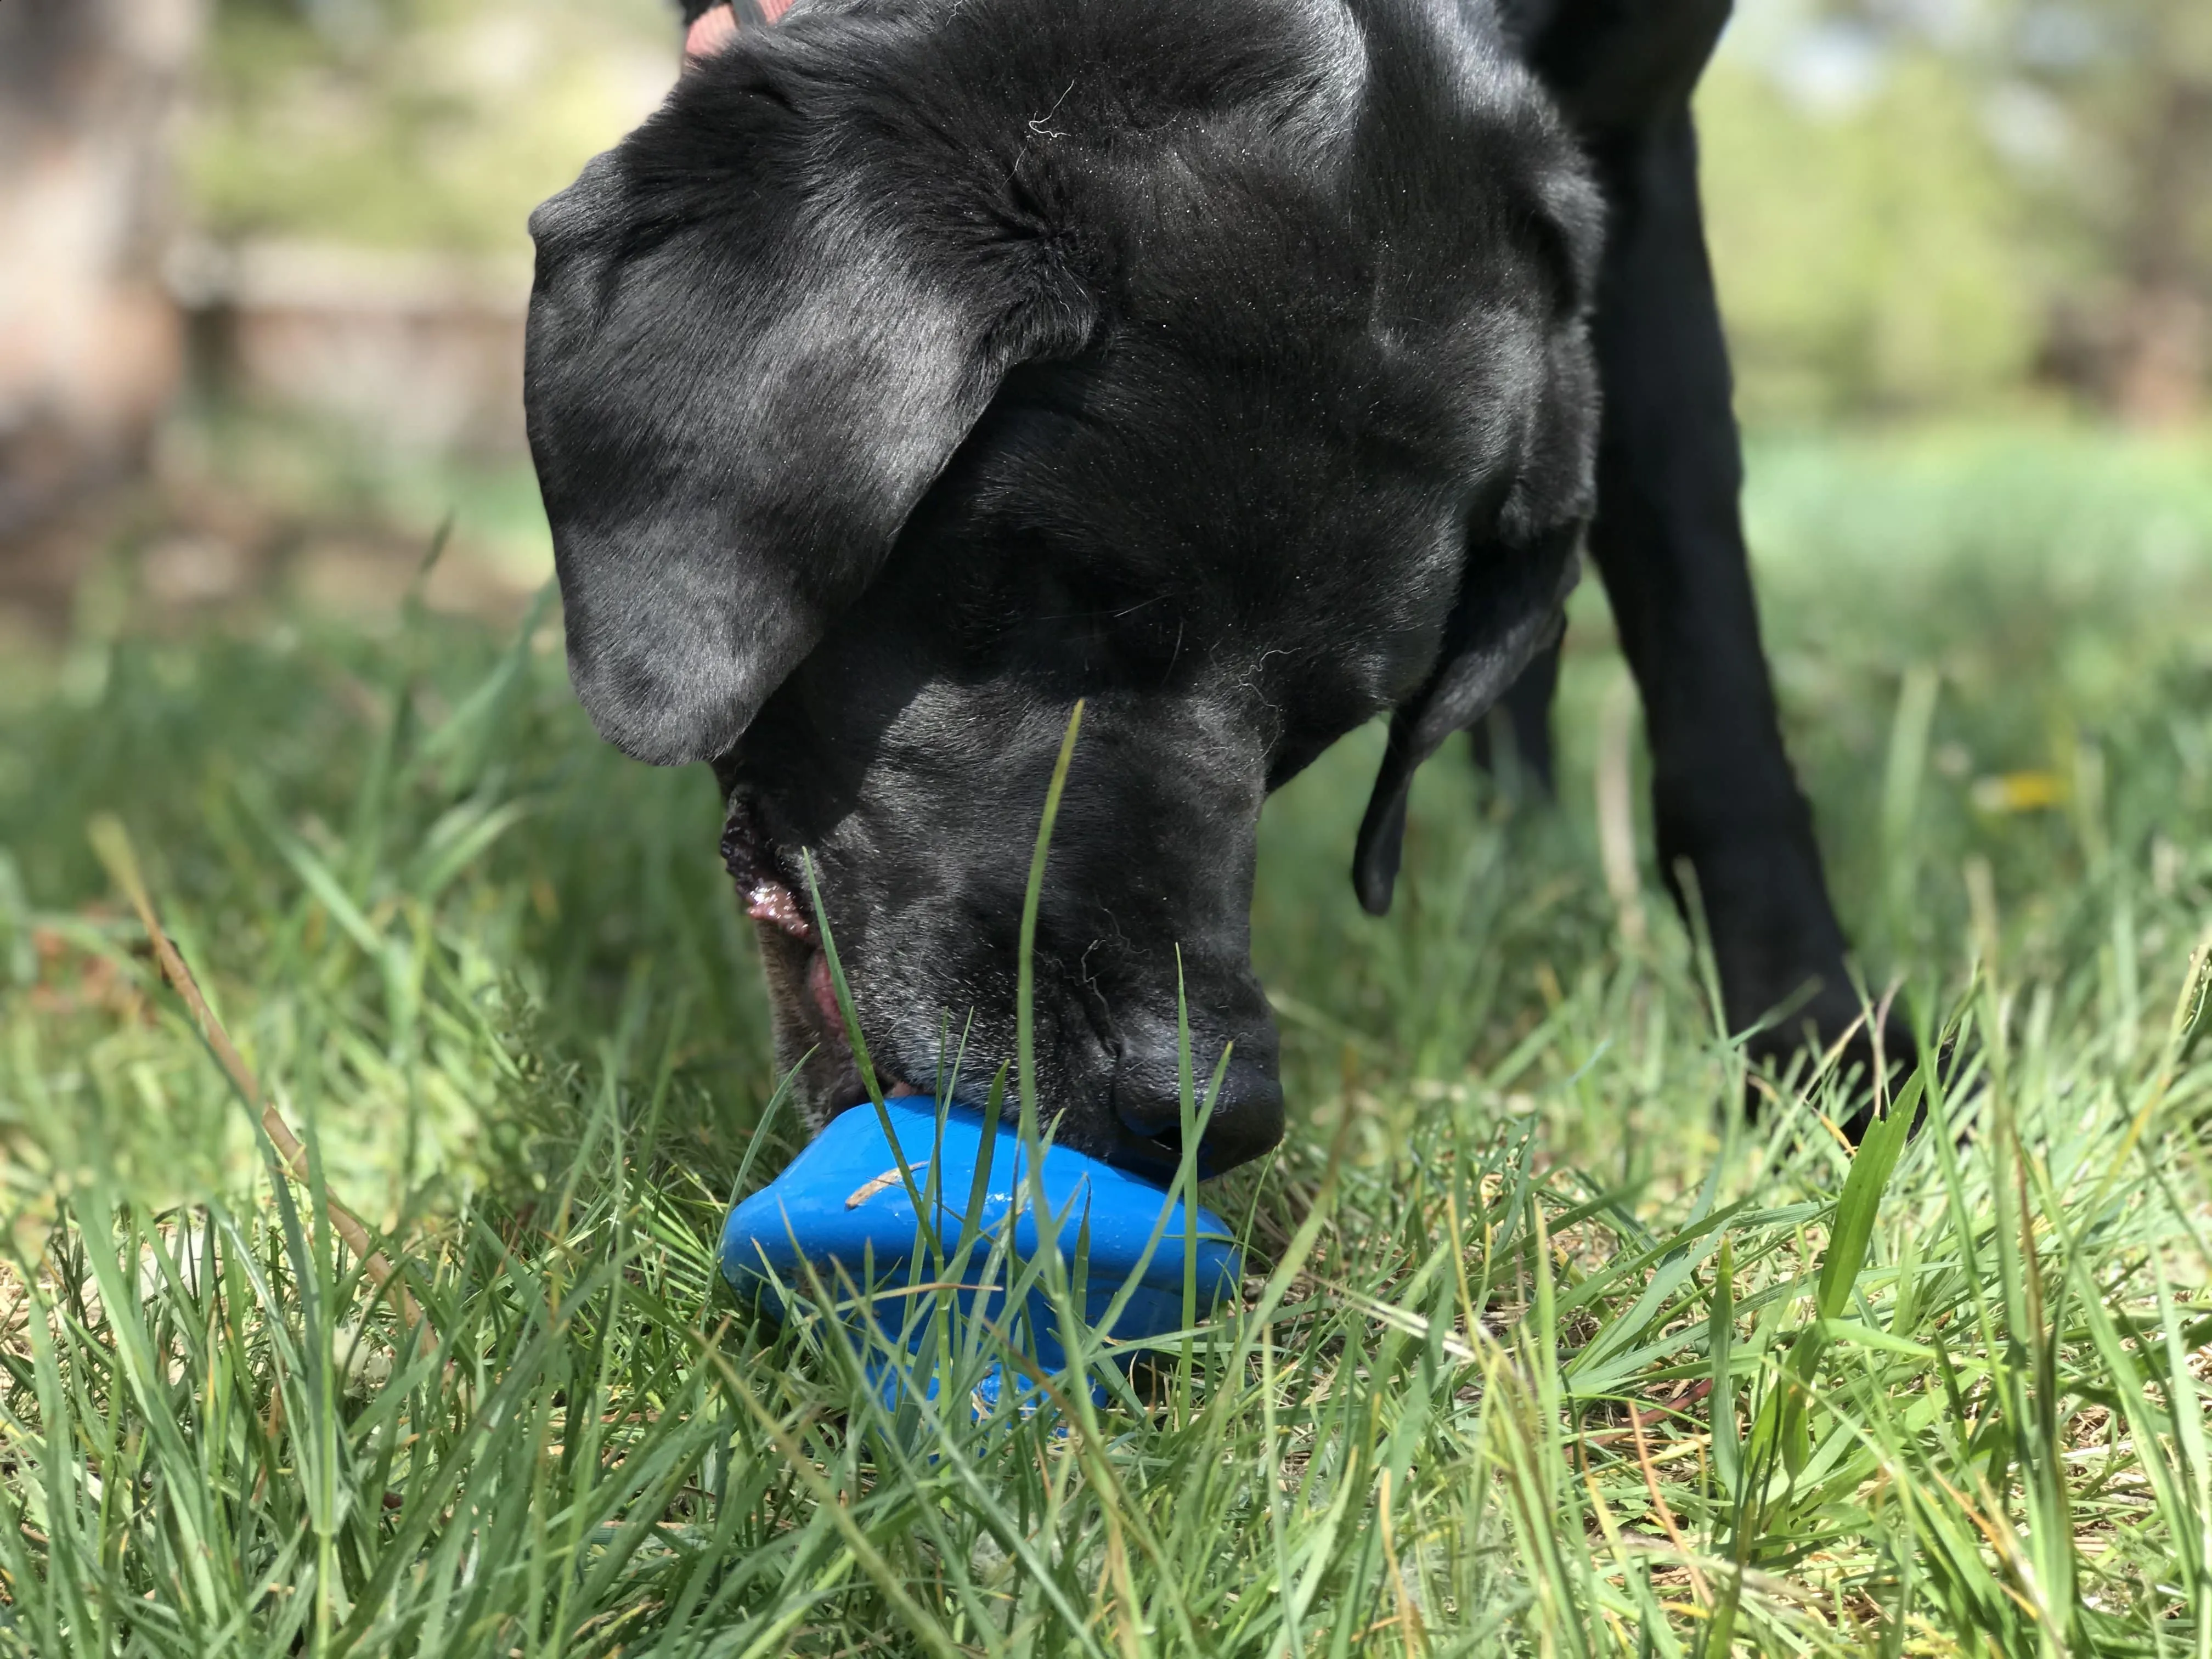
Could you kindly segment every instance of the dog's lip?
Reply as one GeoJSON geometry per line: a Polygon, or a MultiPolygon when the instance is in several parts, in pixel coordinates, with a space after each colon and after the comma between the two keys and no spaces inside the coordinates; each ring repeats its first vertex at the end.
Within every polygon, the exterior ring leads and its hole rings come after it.
{"type": "MultiPolygon", "coordinates": [[[[871,1095],[855,1072],[848,1081],[832,1094],[827,1103],[827,1115],[833,1117],[870,1103],[871,1095]]],[[[879,1074],[878,1082],[884,1101],[928,1097],[928,1092],[895,1077],[879,1074]]]]}
{"type": "MultiPolygon", "coordinates": [[[[749,918],[804,950],[799,1012],[812,1030],[816,1051],[834,1062],[842,1055],[841,1078],[833,1085],[824,1104],[830,1116],[870,1098],[852,1050],[825,949],[798,896],[798,884],[788,876],[789,862],[763,829],[758,805],[745,796],[733,795],[729,803],[720,848],[725,866],[737,882],[749,918]]],[[[916,1097],[928,1093],[900,1075],[878,1068],[878,1081],[885,1099],[916,1097]]]]}
{"type": "MultiPolygon", "coordinates": [[[[839,1052],[844,1056],[846,1078],[827,1103],[831,1116],[870,1098],[853,1054],[825,951],[816,945],[810,950],[805,977],[807,998],[819,1019],[817,1027],[822,1046],[839,1052]]],[[[885,1100],[920,1097],[930,1093],[897,1074],[878,1068],[878,1082],[885,1100]]]]}
{"type": "Polygon", "coordinates": [[[745,890],[747,915],[775,927],[794,939],[809,944],[815,942],[815,929],[800,908],[792,887],[775,877],[760,876],[750,881],[745,890]]]}
{"type": "Polygon", "coordinates": [[[799,898],[799,884],[792,874],[791,864],[776,839],[764,829],[758,803],[741,793],[730,797],[720,847],[725,866],[738,884],[748,915],[801,943],[813,944],[816,930],[805,906],[799,898]]]}
{"type": "MultiPolygon", "coordinates": [[[[1120,1132],[1114,1145],[1103,1154],[1105,1162],[1164,1186],[1180,1171],[1183,1156],[1179,1138],[1170,1136],[1143,1136],[1124,1128],[1120,1132]]],[[[1201,1176],[1206,1172],[1201,1162],[1201,1176]]]]}

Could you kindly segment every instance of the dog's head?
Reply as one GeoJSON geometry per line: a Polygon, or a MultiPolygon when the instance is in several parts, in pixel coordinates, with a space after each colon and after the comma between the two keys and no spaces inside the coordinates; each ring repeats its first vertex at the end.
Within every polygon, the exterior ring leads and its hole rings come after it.
{"type": "Polygon", "coordinates": [[[1584,322],[1598,232],[1596,202],[1559,122],[1473,15],[1421,0],[823,0],[688,74],[661,112],[540,211],[527,368],[532,440],[556,540],[574,682],[603,734],[658,763],[714,761],[730,805],[724,851],[762,931],[781,1042],[818,1121],[860,1097],[800,870],[806,848],[878,1072],[927,1089],[937,1082],[945,1029],[966,1038],[970,1087],[1013,1052],[1018,925],[1046,786],[1073,705],[1087,708],[1045,875],[1034,957],[1038,1083],[1064,1142],[1137,1162],[1171,1155],[1177,1115],[1177,989],[1187,998],[1200,1080],[1233,1044],[1205,1160],[1223,1168],[1272,1146],[1283,1124],[1273,1027],[1247,954],[1256,823],[1265,796],[1354,726],[1396,711],[1355,875],[1370,908],[1387,906],[1413,768],[1481,713],[1556,628],[1589,497],[1595,400],[1584,322]]]}

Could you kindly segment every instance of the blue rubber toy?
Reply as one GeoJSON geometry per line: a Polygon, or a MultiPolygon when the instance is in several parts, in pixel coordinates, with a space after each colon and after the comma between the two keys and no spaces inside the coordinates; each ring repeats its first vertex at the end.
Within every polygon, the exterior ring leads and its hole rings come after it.
{"type": "MultiPolygon", "coordinates": [[[[981,1318],[1000,1327],[1047,1376],[1066,1369],[1056,1312],[1037,1279],[1008,1320],[1009,1288],[1036,1258],[1042,1237],[1054,1238],[1088,1329],[1112,1340],[1125,1364],[1145,1341],[1185,1326],[1185,1261],[1193,1240],[1183,1206],[1157,1184],[1069,1148],[1048,1144],[1040,1167],[1048,1218],[1041,1227],[1019,1132],[1005,1121],[987,1141],[982,1112],[914,1097],[885,1103],[890,1128],[907,1167],[903,1176],[876,1107],[866,1102],[836,1116],[773,1182],[736,1206],[724,1229],[720,1266],[733,1286],[781,1316],[786,1297],[811,1300],[817,1284],[857,1337],[874,1333],[876,1382],[889,1400],[908,1383],[879,1357],[902,1344],[921,1368],[939,1351],[936,1310],[951,1302],[966,1321],[981,1318]],[[950,1297],[915,1297],[908,1285],[957,1285],[950,1297]],[[995,1249],[1012,1220],[1012,1251],[995,1249]]],[[[1243,1265],[1226,1223],[1202,1206],[1195,1213],[1195,1311],[1200,1318],[1237,1291],[1243,1265]]],[[[981,1408],[994,1407],[1000,1391],[994,1369],[975,1389],[981,1408]]]]}

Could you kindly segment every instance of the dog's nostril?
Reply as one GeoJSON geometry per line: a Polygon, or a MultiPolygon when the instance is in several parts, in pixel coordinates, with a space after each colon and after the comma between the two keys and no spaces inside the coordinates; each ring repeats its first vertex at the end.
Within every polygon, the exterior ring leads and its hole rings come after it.
{"type": "MultiPolygon", "coordinates": [[[[1271,1065],[1235,1054],[1224,1077],[1199,1151],[1201,1173],[1217,1175],[1266,1152],[1280,1140],[1285,1123],[1284,1096],[1271,1065]]],[[[1124,1127],[1145,1140],[1162,1143],[1170,1157],[1179,1146],[1182,1121],[1182,1095],[1176,1064],[1172,1057],[1125,1057],[1116,1071],[1114,1090],[1115,1110],[1124,1127]]],[[[1200,1072],[1196,1091],[1202,1096],[1209,1078],[1206,1071],[1200,1072]]]]}

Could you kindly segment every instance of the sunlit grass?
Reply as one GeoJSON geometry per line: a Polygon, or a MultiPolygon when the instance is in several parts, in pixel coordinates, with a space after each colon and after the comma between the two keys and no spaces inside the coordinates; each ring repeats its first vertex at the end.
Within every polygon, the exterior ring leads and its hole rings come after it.
{"type": "Polygon", "coordinates": [[[1745,1125],[1739,1054],[1648,869],[1639,938],[1601,871],[1589,800],[1617,667],[1589,605],[1570,662],[1560,807],[1512,804],[1451,757],[1421,782],[1406,898],[1387,925],[1358,917],[1346,873],[1373,742],[1351,742],[1270,809],[1255,948],[1282,1011],[1294,1133],[1281,1154],[1206,1194],[1249,1237],[1246,1307],[1164,1352],[1152,1375],[1024,1417],[882,1395],[845,1325],[758,1322],[720,1285],[713,1250],[729,1200],[777,1168],[797,1130],[776,1111],[748,936],[716,867],[712,784],[623,763],[592,739],[548,650],[416,613],[397,637],[118,642],[0,738],[0,1089],[12,1264],[0,1280],[0,1643],[33,1655],[983,1653],[2212,1654],[2212,1467],[2204,1407],[2212,1284],[2203,1124],[2212,1093],[2193,958],[2212,912],[2212,660],[2203,654],[2212,507],[2150,460],[2100,494],[2101,454],[2046,447],[1925,465],[1808,447],[1778,456],[1759,508],[1772,638],[1796,744],[1877,996],[1894,984],[1942,1068],[1856,1159],[1821,1123],[1844,1115],[1828,1074],[1800,1076],[1745,1125]],[[98,811],[127,823],[172,933],[270,1097],[309,1139],[311,1178],[285,1181],[87,842],[98,811]],[[412,1342],[325,1220],[325,1188],[361,1212],[408,1271],[434,1338],[412,1342]],[[1934,525],[1893,586],[1868,576],[1908,525],[1934,525]],[[2054,526],[2044,477],[2072,478],[2070,518],[2054,526]],[[2172,562],[2158,584],[2137,575],[2146,536],[2172,562]]]}

